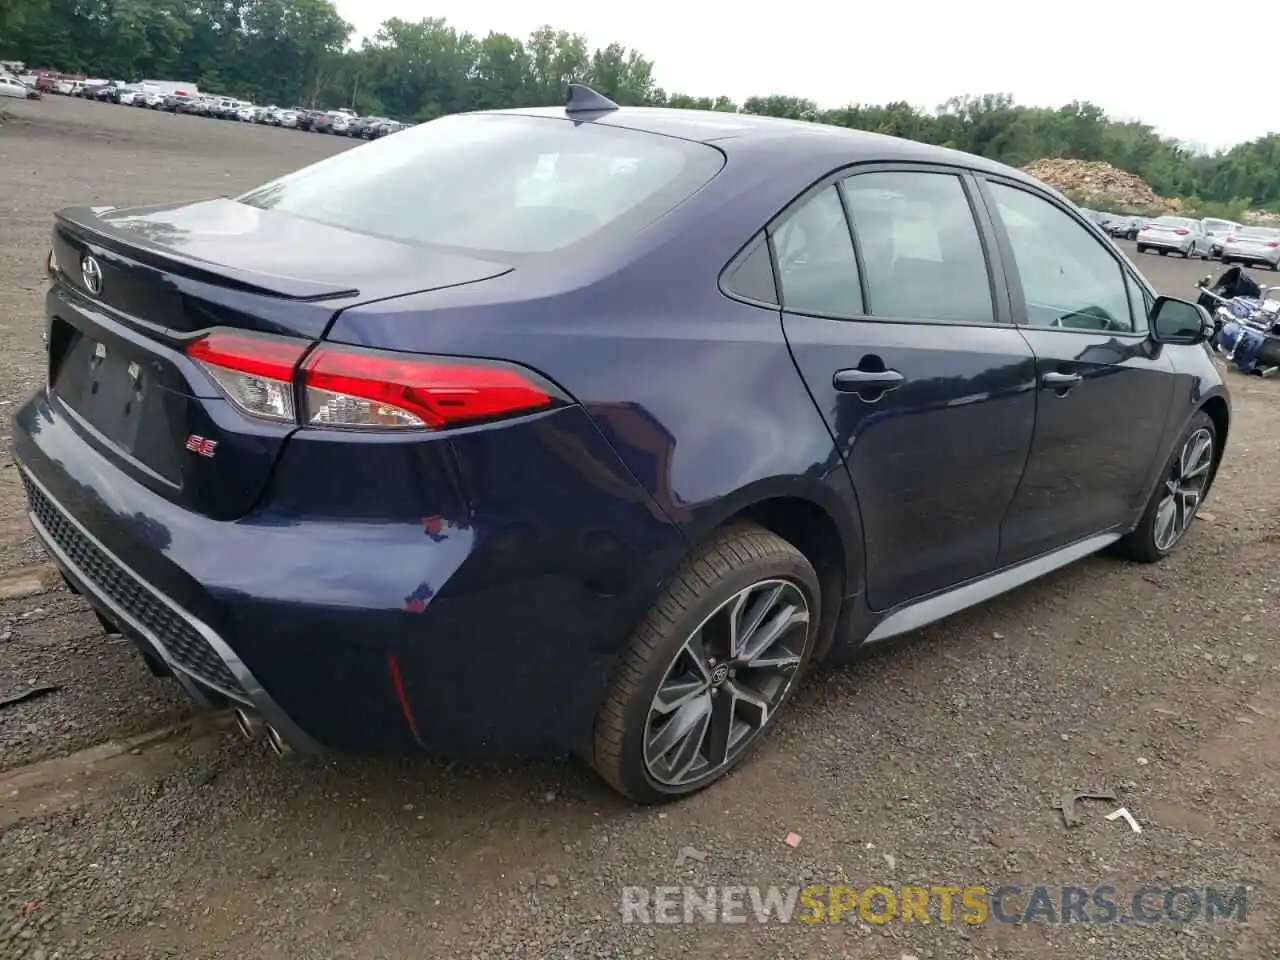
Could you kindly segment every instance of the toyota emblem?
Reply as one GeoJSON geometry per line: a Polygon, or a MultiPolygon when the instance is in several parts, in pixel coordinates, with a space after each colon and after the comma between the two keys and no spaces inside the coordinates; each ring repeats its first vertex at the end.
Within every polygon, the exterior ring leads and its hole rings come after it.
{"type": "Polygon", "coordinates": [[[101,294],[103,278],[101,268],[97,260],[92,255],[86,255],[82,261],[82,276],[85,287],[90,294],[96,297],[101,294]]]}

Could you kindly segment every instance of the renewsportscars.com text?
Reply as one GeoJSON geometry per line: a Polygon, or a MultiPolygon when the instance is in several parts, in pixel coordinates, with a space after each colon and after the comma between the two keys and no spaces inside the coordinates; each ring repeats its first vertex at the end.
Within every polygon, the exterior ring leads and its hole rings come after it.
{"type": "Polygon", "coordinates": [[[869,886],[860,888],[846,885],[730,886],[624,886],[619,907],[623,923],[666,924],[719,923],[791,923],[816,924],[841,922],[943,924],[1027,923],[1138,924],[1244,921],[1248,912],[1246,888],[1141,886],[1127,893],[1112,886],[963,886],[869,886]]]}

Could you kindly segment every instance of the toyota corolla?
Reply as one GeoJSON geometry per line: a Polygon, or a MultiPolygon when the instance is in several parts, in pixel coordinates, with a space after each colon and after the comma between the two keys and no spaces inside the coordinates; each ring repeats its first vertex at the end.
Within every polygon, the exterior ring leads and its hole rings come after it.
{"type": "Polygon", "coordinates": [[[1229,399],[1204,343],[1213,326],[1201,307],[1158,295],[1129,260],[1059,194],[1019,172],[971,155],[846,129],[742,115],[619,107],[586,88],[573,86],[566,107],[449,116],[338,155],[237,197],[136,208],[77,207],[57,214],[48,266],[47,381],[16,415],[13,441],[34,527],[50,554],[109,629],[132,637],[156,674],[173,677],[204,705],[236,709],[246,735],[266,737],[276,750],[421,750],[473,758],[576,752],[620,791],[643,803],[690,794],[725,775],[757,745],[810,667],[911,631],[1110,546],[1140,561],[1157,562],[1179,543],[1209,490],[1229,433],[1229,399]]]}

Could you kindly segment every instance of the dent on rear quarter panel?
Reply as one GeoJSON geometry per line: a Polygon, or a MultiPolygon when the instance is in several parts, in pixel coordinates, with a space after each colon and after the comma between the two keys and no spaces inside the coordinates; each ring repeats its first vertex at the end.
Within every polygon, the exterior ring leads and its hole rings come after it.
{"type": "MultiPolygon", "coordinates": [[[[694,302],[637,280],[618,276],[605,288],[572,292],[541,300],[443,310],[412,323],[396,313],[396,304],[377,304],[343,313],[330,338],[369,346],[398,343],[401,349],[472,356],[496,356],[526,364],[561,384],[580,402],[631,473],[690,542],[699,540],[730,514],[756,500],[782,495],[817,500],[840,523],[843,513],[853,514],[848,480],[827,431],[786,350],[778,312],[731,301],[719,293],[713,278],[705,294],[694,302]]],[[[851,552],[857,539],[846,526],[851,552]]],[[[858,566],[852,554],[847,567],[858,566]]]]}

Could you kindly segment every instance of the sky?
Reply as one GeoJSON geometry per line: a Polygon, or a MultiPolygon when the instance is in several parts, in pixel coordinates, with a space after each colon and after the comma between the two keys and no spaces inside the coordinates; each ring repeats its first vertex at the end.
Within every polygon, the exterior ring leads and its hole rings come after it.
{"type": "Polygon", "coordinates": [[[965,0],[959,3],[936,0],[786,0],[779,2],[705,0],[335,0],[339,13],[356,27],[356,39],[373,34],[385,18],[443,17],[459,29],[482,36],[492,30],[524,37],[543,24],[585,35],[593,48],[617,41],[654,61],[656,83],[668,91],[701,96],[727,95],[739,102],[752,95],[787,94],[813,99],[821,108],[902,101],[930,110],[956,94],[1008,93],[1026,105],[1057,106],[1079,99],[1095,102],[1117,119],[1142,121],[1201,150],[1227,147],[1280,128],[1273,90],[1264,87],[1250,97],[1247,71],[1237,76],[1246,85],[1234,96],[1219,93],[1255,40],[1280,37],[1280,3],[1263,3],[1227,17],[1223,8],[1190,0],[965,0]],[[1208,35],[1229,24],[1231,57],[1208,35]]]}

